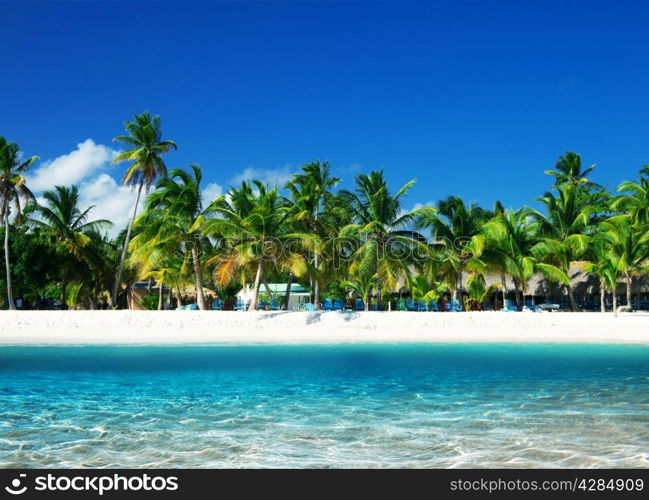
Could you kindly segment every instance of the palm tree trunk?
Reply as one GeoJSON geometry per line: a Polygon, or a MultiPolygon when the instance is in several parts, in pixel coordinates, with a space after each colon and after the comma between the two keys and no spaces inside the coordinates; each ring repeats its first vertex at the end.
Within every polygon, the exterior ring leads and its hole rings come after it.
{"type": "Polygon", "coordinates": [[[600,308],[602,313],[606,312],[605,305],[605,298],[606,290],[602,279],[600,282],[600,308]]]}
{"type": "Polygon", "coordinates": [[[178,308],[182,307],[182,300],[180,288],[179,286],[176,290],[176,294],[177,306],[178,308]]]}
{"type": "Polygon", "coordinates": [[[288,310],[291,290],[293,278],[293,274],[294,273],[290,272],[288,274],[287,285],[285,294],[283,302],[283,308],[284,310],[288,310]]]}
{"type": "MultiPolygon", "coordinates": [[[[320,300],[319,293],[319,283],[316,275],[316,279],[314,281],[314,305],[315,309],[319,309],[320,300]]],[[[318,257],[317,250],[314,255],[314,266],[317,273],[318,267],[318,257]]]]}
{"type": "Polygon", "coordinates": [[[136,216],[143,185],[143,181],[141,181],[139,186],[134,209],[132,217],[129,223],[119,263],[111,296],[111,306],[117,305],[117,298],[120,286],[122,272],[130,238],[134,221],[136,216]]]}
{"type": "Polygon", "coordinates": [[[4,220],[5,225],[4,244],[6,275],[7,296],[8,306],[9,310],[15,310],[15,305],[13,301],[12,292],[11,272],[10,267],[9,244],[9,219],[8,210],[6,210],[4,220]]]}
{"type": "Polygon", "coordinates": [[[513,277],[513,281],[515,290],[515,297],[517,308],[517,309],[521,310],[522,308],[520,297],[520,292],[518,279],[513,277]]]}
{"type": "Polygon", "coordinates": [[[617,282],[616,285],[613,291],[613,308],[614,316],[616,316],[616,318],[618,314],[617,313],[617,282]]]}
{"type": "Polygon", "coordinates": [[[63,310],[67,309],[67,303],[66,299],[67,291],[67,282],[65,278],[63,278],[62,281],[62,287],[61,298],[62,308],[63,310]]]}
{"type": "Polygon", "coordinates": [[[253,295],[248,311],[254,311],[256,308],[260,285],[262,279],[263,271],[263,260],[260,259],[257,270],[253,290],[253,295]]]}
{"type": "Polygon", "coordinates": [[[161,282],[159,285],[159,291],[158,306],[158,310],[162,310],[163,308],[163,285],[161,282]]]}
{"type": "Polygon", "coordinates": [[[629,275],[627,275],[626,290],[627,307],[628,307],[631,312],[633,310],[632,301],[632,277],[629,275]]]}
{"type": "Polygon", "coordinates": [[[578,308],[573,293],[571,284],[567,285],[566,285],[569,301],[572,312],[577,312],[578,308]]]}
{"type": "Polygon", "coordinates": [[[205,302],[204,293],[201,281],[200,272],[200,265],[198,252],[195,244],[192,248],[192,258],[194,275],[195,285],[195,289],[197,297],[197,304],[200,310],[205,310],[205,302]]]}
{"type": "Polygon", "coordinates": [[[502,308],[506,308],[506,297],[507,293],[506,282],[506,275],[503,271],[501,274],[502,288],[502,308]]]}

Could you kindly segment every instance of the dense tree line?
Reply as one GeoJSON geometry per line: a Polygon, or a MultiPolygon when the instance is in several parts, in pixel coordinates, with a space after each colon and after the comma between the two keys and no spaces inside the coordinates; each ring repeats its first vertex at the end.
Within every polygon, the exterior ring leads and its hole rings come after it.
{"type": "MultiPolygon", "coordinates": [[[[38,297],[57,298],[64,307],[123,306],[124,290],[136,280],[150,280],[172,291],[178,303],[184,289],[192,286],[199,309],[208,308],[204,288],[226,297],[248,282],[254,290],[250,309],[255,309],[260,293],[272,294],[268,282],[301,283],[310,287],[316,307],[324,297],[353,293],[382,310],[396,291],[405,289],[414,299],[431,300],[447,294],[467,308],[478,306],[496,293],[503,293],[511,286],[519,306],[523,301],[533,276],[541,276],[548,282],[564,288],[572,310],[578,310],[569,273],[576,262],[599,279],[602,311],[606,294],[626,286],[626,301],[630,306],[634,283],[649,274],[649,166],[640,170],[637,180],[622,182],[613,194],[589,179],[593,166],[583,168],[579,154],[566,152],[547,173],[552,179],[552,188],[538,198],[544,210],[525,207],[507,210],[500,202],[487,209],[452,195],[434,205],[406,211],[404,201],[414,179],[395,190],[389,188],[382,170],[356,176],[353,189],[335,191],[340,179],[332,176],[327,162],[314,161],[303,166],[284,187],[249,180],[213,200],[202,200],[202,171],[198,165],[168,171],[163,156],[177,145],[163,138],[160,118],[144,112],[125,124],[127,134],[115,138],[129,148],[115,158],[115,163],[128,163],[123,183],[133,187],[144,200],[140,214],[136,203],[130,222],[115,240],[106,237],[110,221],[92,219],[92,207],[80,207],[77,187],[60,185],[42,194],[43,204],[38,204],[25,181],[25,174],[37,157],[24,158],[17,145],[0,136],[0,213],[6,270],[0,286],[5,291],[7,308],[14,308],[15,294],[33,301],[38,297]],[[497,276],[499,281],[488,285],[488,277],[497,276]]],[[[157,307],[163,307],[162,292],[157,307]]]]}

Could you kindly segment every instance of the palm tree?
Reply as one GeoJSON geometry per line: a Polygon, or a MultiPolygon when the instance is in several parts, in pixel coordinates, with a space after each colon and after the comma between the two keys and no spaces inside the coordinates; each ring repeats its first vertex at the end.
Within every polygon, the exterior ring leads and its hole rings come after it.
{"type": "Polygon", "coordinates": [[[631,215],[634,223],[645,224],[649,224],[649,165],[645,165],[640,171],[639,179],[637,182],[629,181],[625,181],[620,184],[617,190],[619,192],[626,193],[615,198],[612,204],[612,208],[618,210],[623,210],[631,215]]]}
{"type": "Polygon", "coordinates": [[[423,207],[404,213],[402,203],[404,196],[416,181],[412,180],[400,188],[394,196],[390,193],[382,170],[372,172],[368,175],[362,174],[355,178],[356,187],[355,191],[342,191],[339,196],[345,201],[353,222],[340,230],[341,238],[353,237],[359,241],[350,272],[364,276],[376,276],[379,295],[379,310],[383,287],[394,289],[401,278],[407,277],[410,273],[409,266],[419,254],[429,255],[430,251],[424,237],[409,228],[415,224],[416,220],[433,211],[432,207],[423,207]]]}
{"type": "MultiPolygon", "coordinates": [[[[565,275],[569,275],[570,265],[587,251],[590,237],[586,234],[590,225],[589,217],[591,213],[590,207],[585,207],[580,203],[577,191],[572,185],[565,184],[558,187],[556,196],[550,191],[538,199],[545,205],[547,214],[543,214],[537,211],[532,211],[531,215],[539,222],[539,242],[532,247],[531,252],[539,261],[551,264],[559,268],[565,275]]],[[[578,311],[571,285],[569,282],[565,284],[572,311],[578,311]]]]}
{"type": "Polygon", "coordinates": [[[125,125],[126,131],[130,134],[116,137],[112,140],[126,144],[131,148],[116,156],[112,162],[116,164],[126,161],[132,162],[125,174],[122,183],[133,188],[137,187],[137,195],[132,217],[129,222],[111,296],[111,304],[116,306],[122,272],[133,225],[136,216],[142,189],[146,187],[147,191],[157,178],[166,178],[166,165],[160,156],[172,149],[177,150],[176,144],[172,141],[162,139],[160,116],[150,116],[149,112],[145,112],[140,115],[135,115],[133,122],[126,121],[125,125]]]}
{"type": "Polygon", "coordinates": [[[618,270],[625,276],[627,305],[632,310],[632,290],[633,278],[646,272],[649,264],[649,232],[633,224],[632,215],[617,215],[609,218],[601,224],[603,229],[610,238],[612,243],[611,249],[618,259],[618,270]]]}
{"type": "Polygon", "coordinates": [[[582,170],[581,159],[580,155],[569,150],[564,156],[559,157],[559,159],[555,164],[555,170],[546,170],[545,173],[555,177],[555,188],[563,184],[575,186],[580,185],[588,185],[595,186],[595,184],[590,182],[587,177],[593,170],[596,165],[594,164],[589,167],[582,170]]]}
{"type": "Polygon", "coordinates": [[[16,143],[7,142],[4,137],[0,135],[0,218],[4,223],[4,247],[6,272],[7,300],[9,309],[15,310],[12,293],[11,271],[9,249],[9,222],[12,205],[15,211],[17,221],[19,222],[22,213],[21,208],[21,200],[33,200],[33,195],[26,185],[24,174],[39,157],[35,156],[25,159],[23,158],[16,143]]]}
{"type": "Polygon", "coordinates": [[[274,266],[299,276],[306,273],[307,267],[303,256],[291,245],[297,240],[310,238],[308,234],[290,233],[288,221],[291,215],[291,210],[286,200],[280,196],[277,187],[270,188],[258,181],[253,181],[254,189],[250,183],[243,182],[241,188],[232,190],[226,195],[222,195],[211,204],[210,211],[217,217],[205,221],[202,226],[202,232],[205,236],[218,238],[224,241],[225,251],[209,261],[218,263],[215,274],[217,287],[229,284],[237,271],[246,271],[251,268],[256,269],[253,290],[253,297],[249,307],[251,311],[256,309],[260,286],[263,281],[270,296],[270,290],[266,282],[267,272],[274,266]]]}
{"type": "Polygon", "coordinates": [[[491,217],[491,213],[474,203],[466,205],[461,198],[451,196],[439,202],[436,212],[428,210],[419,221],[419,227],[431,228],[434,244],[441,249],[440,255],[445,255],[445,265],[447,278],[452,287],[452,298],[457,299],[462,285],[463,273],[467,264],[471,259],[480,255],[484,247],[484,238],[480,233],[481,225],[491,217]]]}
{"type": "Polygon", "coordinates": [[[565,284],[569,283],[569,277],[557,266],[543,262],[533,255],[533,248],[538,243],[539,222],[531,219],[532,211],[526,207],[516,210],[500,211],[493,218],[482,225],[480,232],[486,239],[485,250],[471,264],[472,270],[481,272],[490,268],[499,270],[501,274],[501,283],[504,295],[506,287],[506,274],[511,274],[514,284],[517,304],[519,308],[523,305],[519,295],[522,290],[523,300],[526,294],[529,281],[535,273],[541,273],[547,279],[565,284]]]}
{"type": "Polygon", "coordinates": [[[340,287],[351,289],[359,295],[363,299],[365,311],[369,311],[370,305],[370,296],[373,290],[376,286],[376,276],[351,275],[349,279],[341,282],[340,287]]]}
{"type": "Polygon", "coordinates": [[[187,254],[193,274],[198,307],[202,310],[206,308],[201,275],[203,270],[201,258],[209,248],[209,240],[201,236],[201,226],[207,214],[203,208],[201,187],[202,173],[200,165],[192,164],[190,173],[178,168],[170,171],[168,177],[162,179],[157,183],[156,188],[146,199],[145,210],[136,222],[139,232],[131,242],[131,251],[137,259],[146,261],[150,253],[157,248],[168,248],[168,253],[178,255],[187,254]]]}
{"type": "Polygon", "coordinates": [[[95,207],[91,206],[82,211],[79,207],[79,194],[77,186],[57,186],[52,190],[44,191],[43,196],[47,203],[45,206],[35,204],[29,208],[39,217],[29,219],[30,224],[41,229],[51,237],[58,252],[66,256],[60,269],[62,290],[61,301],[65,308],[67,297],[67,286],[72,278],[77,278],[83,280],[89,278],[91,266],[101,266],[102,260],[96,249],[92,244],[96,234],[111,226],[112,222],[105,220],[89,220],[90,211],[95,207]]]}
{"type": "MultiPolygon", "coordinates": [[[[327,201],[333,196],[330,191],[341,179],[331,176],[328,162],[315,161],[301,166],[303,173],[294,175],[292,179],[287,183],[286,187],[289,191],[292,199],[294,212],[292,216],[293,221],[299,225],[303,231],[323,236],[323,226],[318,222],[327,201]]],[[[314,287],[314,303],[317,309],[320,303],[319,296],[320,283],[319,276],[319,251],[317,247],[313,253],[315,277],[313,281],[314,287]]],[[[293,276],[289,276],[287,292],[287,297],[290,293],[290,288],[293,276]]]]}
{"type": "Polygon", "coordinates": [[[620,271],[620,257],[613,250],[613,240],[609,234],[603,228],[593,239],[590,251],[589,253],[591,257],[589,261],[585,263],[584,268],[586,272],[599,278],[600,282],[600,306],[601,312],[606,312],[605,299],[605,295],[607,291],[612,292],[613,300],[613,312],[617,317],[617,296],[616,292],[620,271]]]}

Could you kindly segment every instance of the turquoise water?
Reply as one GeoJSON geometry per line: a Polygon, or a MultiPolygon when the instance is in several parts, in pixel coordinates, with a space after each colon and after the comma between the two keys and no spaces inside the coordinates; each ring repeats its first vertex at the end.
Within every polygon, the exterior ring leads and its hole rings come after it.
{"type": "Polygon", "coordinates": [[[649,346],[553,345],[446,345],[99,347],[0,347],[0,467],[649,467],[649,346]]]}

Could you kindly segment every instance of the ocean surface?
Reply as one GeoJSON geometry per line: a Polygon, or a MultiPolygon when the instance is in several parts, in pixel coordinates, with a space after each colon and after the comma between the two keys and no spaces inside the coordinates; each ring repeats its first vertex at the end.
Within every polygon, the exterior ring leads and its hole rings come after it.
{"type": "Polygon", "coordinates": [[[595,345],[407,345],[86,347],[0,347],[0,467],[439,467],[649,467],[649,346],[595,345]]]}

